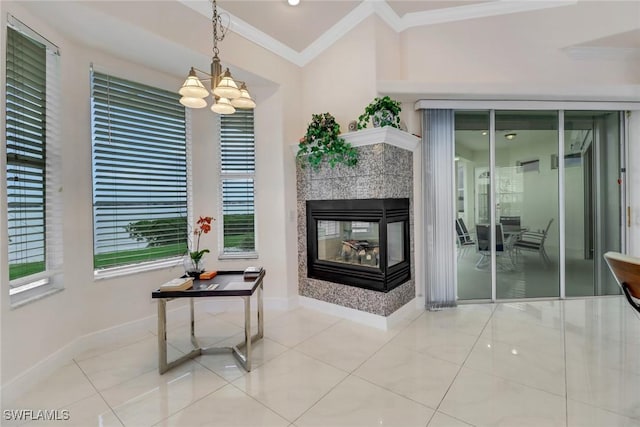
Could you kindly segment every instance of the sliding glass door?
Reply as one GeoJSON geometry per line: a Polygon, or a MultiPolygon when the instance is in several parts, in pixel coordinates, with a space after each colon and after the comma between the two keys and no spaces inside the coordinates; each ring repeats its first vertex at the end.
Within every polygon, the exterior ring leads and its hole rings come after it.
{"type": "Polygon", "coordinates": [[[496,291],[498,299],[512,299],[536,297],[558,297],[560,293],[559,266],[559,247],[558,170],[553,168],[552,159],[558,155],[558,113],[554,111],[495,111],[495,169],[496,173],[495,216],[496,235],[502,240],[502,246],[497,245],[496,291]]]}
{"type": "Polygon", "coordinates": [[[601,258],[604,251],[621,249],[621,189],[619,185],[621,148],[620,113],[601,111],[520,110],[460,110],[455,112],[455,165],[457,268],[457,294],[459,300],[482,300],[561,297],[615,294],[619,291],[601,258]]]}
{"type": "Polygon", "coordinates": [[[490,116],[488,111],[457,111],[455,115],[455,143],[456,197],[457,224],[456,228],[457,238],[457,295],[459,300],[486,300],[492,298],[491,254],[487,242],[483,242],[478,246],[478,228],[483,229],[490,221],[491,191],[490,168],[490,116]]]}
{"type": "Polygon", "coordinates": [[[565,216],[565,267],[566,297],[578,296],[618,294],[618,288],[604,261],[602,254],[609,250],[620,251],[621,239],[620,231],[622,227],[620,167],[620,113],[613,111],[566,111],[565,116],[564,160],[565,216]]]}

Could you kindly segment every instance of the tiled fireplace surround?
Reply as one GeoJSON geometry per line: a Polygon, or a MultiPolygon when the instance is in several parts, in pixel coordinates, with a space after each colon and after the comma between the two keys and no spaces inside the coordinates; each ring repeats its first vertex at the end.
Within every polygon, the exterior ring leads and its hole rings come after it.
{"type": "Polygon", "coordinates": [[[351,309],[379,316],[388,317],[415,298],[414,226],[413,199],[413,152],[419,141],[417,137],[393,128],[385,127],[364,130],[341,135],[346,140],[359,150],[359,160],[356,168],[339,165],[333,168],[324,164],[317,170],[313,170],[309,167],[301,168],[298,164],[297,173],[298,275],[298,292],[300,296],[351,309]],[[307,255],[306,200],[371,199],[410,198],[410,247],[411,279],[386,293],[311,278],[307,278],[307,255]]]}

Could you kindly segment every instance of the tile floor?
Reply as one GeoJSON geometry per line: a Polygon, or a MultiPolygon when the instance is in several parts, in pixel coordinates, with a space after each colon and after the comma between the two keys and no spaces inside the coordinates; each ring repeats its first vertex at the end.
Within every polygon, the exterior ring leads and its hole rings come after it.
{"type": "MultiPolygon", "coordinates": [[[[157,374],[156,331],[149,331],[132,340],[83,353],[15,402],[3,402],[4,409],[68,409],[71,420],[51,423],[56,426],[321,426],[552,426],[640,426],[640,318],[620,296],[595,299],[471,305],[435,312],[416,311],[412,317],[391,331],[382,331],[303,308],[287,312],[266,311],[265,339],[256,346],[253,371],[246,374],[229,354],[203,356],[161,375],[157,374]]],[[[210,343],[241,341],[242,313],[229,312],[216,314],[198,313],[197,333],[210,343]]],[[[170,358],[185,351],[187,324],[170,324],[170,358]]],[[[50,425],[43,421],[34,421],[29,426],[50,425]]]]}

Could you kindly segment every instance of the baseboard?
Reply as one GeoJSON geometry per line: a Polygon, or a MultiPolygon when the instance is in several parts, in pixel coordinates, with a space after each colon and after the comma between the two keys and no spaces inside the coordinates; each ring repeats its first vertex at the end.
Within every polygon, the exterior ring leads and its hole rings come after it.
{"type": "MultiPolygon", "coordinates": [[[[27,392],[35,385],[53,372],[72,361],[74,357],[93,348],[114,344],[121,340],[132,336],[141,335],[145,332],[157,333],[157,314],[140,319],[128,322],[94,332],[78,337],[72,341],[7,382],[0,387],[0,394],[2,402],[10,402],[27,392]]],[[[195,303],[196,313],[201,310],[212,313],[227,311],[243,310],[243,304],[241,299],[222,298],[218,301],[213,299],[204,299],[195,303]]],[[[297,296],[289,298],[264,298],[264,309],[287,310],[297,307],[297,296]]],[[[171,323],[188,321],[190,317],[188,304],[184,303],[179,306],[167,310],[167,321],[171,323]]]]}
{"type": "Polygon", "coordinates": [[[417,304],[415,302],[415,298],[404,305],[389,316],[382,316],[326,302],[303,296],[298,296],[299,302],[302,307],[313,309],[321,312],[339,317],[382,330],[389,330],[403,321],[416,311],[417,304]]]}

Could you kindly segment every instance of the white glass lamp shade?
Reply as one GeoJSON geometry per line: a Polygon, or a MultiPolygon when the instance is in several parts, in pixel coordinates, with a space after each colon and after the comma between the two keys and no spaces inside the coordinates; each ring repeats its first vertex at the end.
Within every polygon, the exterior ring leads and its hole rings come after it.
{"type": "Polygon", "coordinates": [[[228,67],[221,77],[220,81],[213,91],[213,94],[221,98],[233,99],[241,97],[241,93],[237,85],[231,76],[228,67]]]}
{"type": "Polygon", "coordinates": [[[195,73],[193,67],[190,71],[188,76],[183,85],[179,90],[179,94],[184,97],[195,98],[205,98],[209,93],[195,73]]]}
{"type": "Polygon", "coordinates": [[[243,83],[240,88],[241,96],[238,98],[231,100],[231,103],[234,107],[244,109],[253,109],[256,105],[254,101],[251,97],[247,89],[245,84],[243,83]]]}
{"type": "Polygon", "coordinates": [[[179,102],[183,105],[190,108],[202,108],[206,107],[207,103],[204,99],[197,97],[190,97],[184,96],[180,98],[179,102]]]}
{"type": "Polygon", "coordinates": [[[211,110],[216,113],[221,114],[232,114],[236,111],[234,107],[227,98],[221,97],[212,105],[211,110]]]}

